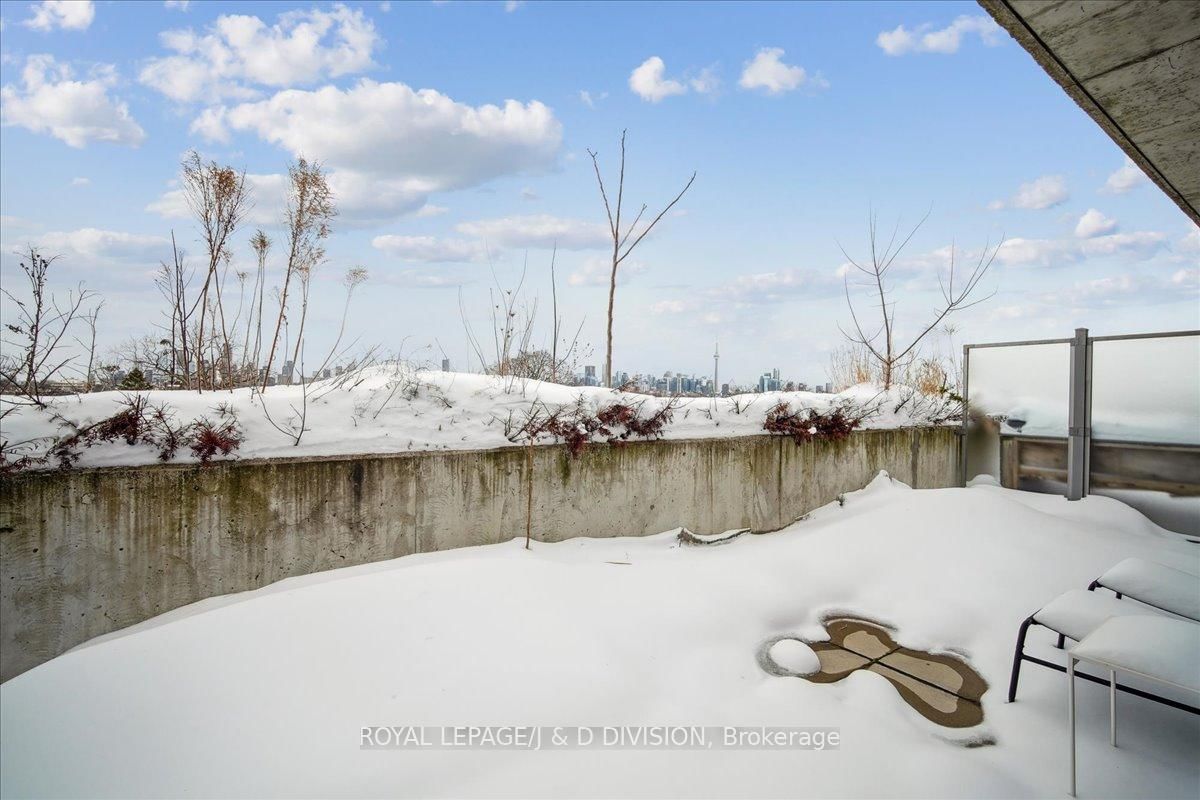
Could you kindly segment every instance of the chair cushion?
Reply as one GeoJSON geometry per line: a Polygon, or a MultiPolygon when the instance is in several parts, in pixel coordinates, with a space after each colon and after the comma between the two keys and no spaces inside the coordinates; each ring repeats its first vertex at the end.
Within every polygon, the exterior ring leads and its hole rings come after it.
{"type": "Polygon", "coordinates": [[[1194,620],[1200,620],[1200,577],[1177,569],[1139,558],[1127,558],[1104,573],[1098,580],[1102,586],[1137,600],[1194,620]]]}
{"type": "Polygon", "coordinates": [[[1070,651],[1073,656],[1125,670],[1196,692],[1200,692],[1200,624],[1163,615],[1147,616],[1132,615],[1111,618],[1070,651]]]}
{"type": "Polygon", "coordinates": [[[1083,639],[1107,620],[1117,616],[1155,614],[1154,610],[1141,605],[1120,600],[1110,594],[1078,589],[1074,589],[1064,593],[1039,610],[1034,616],[1036,622],[1077,642],[1083,639]]]}

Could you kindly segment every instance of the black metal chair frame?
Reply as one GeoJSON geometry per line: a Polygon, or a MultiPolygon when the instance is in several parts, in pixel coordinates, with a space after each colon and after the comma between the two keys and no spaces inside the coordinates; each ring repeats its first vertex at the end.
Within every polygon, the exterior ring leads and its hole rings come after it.
{"type": "MultiPolygon", "coordinates": [[[[1066,667],[1025,653],[1024,646],[1029,628],[1033,625],[1043,625],[1035,620],[1036,612],[1021,623],[1016,643],[1008,695],[1008,702],[1015,702],[1022,661],[1028,661],[1064,673],[1068,672],[1066,667]]],[[[1200,708],[1124,685],[1116,684],[1117,690],[1194,714],[1200,715],[1200,708]]],[[[1108,686],[1110,681],[1075,670],[1075,677],[1103,685],[1108,686]]],[[[1063,649],[1067,637],[1063,634],[1055,631],[1058,637],[1056,647],[1063,649]]],[[[1101,585],[1097,579],[1088,586],[1089,592],[1101,585]]],[[[1121,600],[1121,593],[1114,592],[1117,598],[1121,600]]]]}

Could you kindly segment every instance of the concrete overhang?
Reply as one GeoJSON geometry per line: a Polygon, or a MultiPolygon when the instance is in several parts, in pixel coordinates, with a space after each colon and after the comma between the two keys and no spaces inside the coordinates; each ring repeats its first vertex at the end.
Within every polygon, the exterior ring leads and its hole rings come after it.
{"type": "Polygon", "coordinates": [[[1200,225],[1200,2],[1185,0],[977,0],[994,19],[1005,28],[1122,149],[1196,224],[1200,225]]]}

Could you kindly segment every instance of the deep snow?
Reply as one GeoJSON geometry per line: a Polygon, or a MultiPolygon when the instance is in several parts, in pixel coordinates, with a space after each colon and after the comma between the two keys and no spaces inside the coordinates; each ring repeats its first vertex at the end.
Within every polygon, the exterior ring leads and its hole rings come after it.
{"type": "MultiPolygon", "coordinates": [[[[613,403],[644,404],[642,416],[648,416],[670,400],[594,387],[570,387],[552,383],[474,374],[411,369],[400,363],[366,368],[352,378],[321,381],[307,386],[275,386],[258,395],[247,388],[230,391],[144,391],[151,405],[167,402],[180,424],[205,416],[215,420],[219,404],[232,406],[245,439],[233,458],[320,456],[434,450],[486,449],[518,445],[507,437],[518,429],[531,408],[570,408],[580,401],[592,411],[613,403]],[[300,413],[306,414],[298,446],[286,431],[300,431],[300,413]]],[[[928,423],[918,406],[928,408],[939,403],[917,395],[896,412],[903,399],[900,388],[888,392],[863,384],[839,394],[776,392],[720,398],[682,398],[662,438],[683,439],[762,434],[766,411],[783,400],[796,409],[846,407],[857,413],[868,412],[863,428],[886,428],[928,423]]],[[[0,436],[17,454],[45,452],[54,439],[70,431],[53,418],[58,414],[82,426],[115,414],[127,392],[113,391],[48,398],[48,409],[20,406],[0,422],[0,436]]],[[[79,467],[149,464],[158,461],[154,448],[117,441],[82,450],[79,467]]],[[[185,448],[176,455],[174,462],[196,461],[185,448]]],[[[11,398],[0,398],[0,407],[10,407],[11,398]]]]}
{"type": "MultiPolygon", "coordinates": [[[[207,600],[85,645],[0,686],[0,793],[7,797],[59,795],[116,796],[834,796],[977,797],[1061,796],[1067,785],[1066,684],[1061,674],[1026,664],[1018,703],[1003,703],[1017,627],[1023,618],[1066,589],[1080,587],[1126,556],[1139,556],[1200,574],[1200,551],[1116,501],[1096,496],[1079,502],[989,487],[916,491],[884,477],[778,533],[741,536],[720,547],[680,546],[673,531],[645,538],[574,539],[524,550],[521,542],[429,554],[287,580],[254,592],[207,600]],[[849,611],[895,626],[897,640],[909,647],[964,654],[989,683],[982,727],[956,733],[917,717],[884,678],[864,672],[826,686],[763,672],[755,652],[772,637],[822,638],[821,617],[849,611]],[[841,729],[841,749],[821,752],[728,750],[421,751],[359,749],[363,725],[831,725],[841,729]],[[967,740],[995,740],[993,745],[966,748],[967,740]]],[[[1120,695],[1121,747],[1108,747],[1106,689],[1080,682],[1080,792],[1082,797],[1195,796],[1200,792],[1200,718],[1120,695]]],[[[1046,631],[1033,630],[1028,649],[1045,658],[1062,658],[1046,631]]]]}

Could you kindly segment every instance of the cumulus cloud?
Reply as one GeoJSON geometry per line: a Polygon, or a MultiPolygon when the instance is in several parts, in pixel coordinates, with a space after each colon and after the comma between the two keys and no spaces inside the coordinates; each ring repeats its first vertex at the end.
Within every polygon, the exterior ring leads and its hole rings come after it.
{"type": "Polygon", "coordinates": [[[330,169],[330,182],[343,212],[358,220],[386,220],[424,206],[432,193],[474,187],[502,175],[543,173],[555,168],[562,140],[562,125],[542,102],[508,100],[502,105],[468,106],[433,90],[415,90],[402,83],[379,83],[365,78],[347,90],[331,86],[315,90],[284,90],[265,100],[207,109],[193,121],[192,130],[213,141],[228,141],[233,132],[249,132],[292,153],[323,162],[330,169]]]}
{"type": "Polygon", "coordinates": [[[482,242],[438,238],[429,236],[381,235],[372,238],[372,246],[389,255],[408,261],[436,263],[471,262],[486,261],[487,251],[482,242]]]}
{"type": "MultiPolygon", "coordinates": [[[[569,276],[568,284],[574,286],[609,286],[611,278],[611,261],[597,257],[586,259],[583,265],[569,276]]],[[[629,260],[622,263],[618,268],[617,279],[618,285],[625,285],[633,278],[648,271],[649,267],[642,262],[629,260]]]]}
{"type": "Polygon", "coordinates": [[[611,246],[610,230],[603,224],[542,214],[508,217],[459,223],[455,228],[461,233],[482,239],[500,246],[512,248],[550,248],[556,246],[560,249],[579,250],[611,246]]]}
{"type": "Polygon", "coordinates": [[[771,95],[777,95],[794,90],[805,84],[808,77],[805,70],[799,66],[785,64],[782,60],[785,52],[782,48],[760,48],[752,60],[745,62],[739,82],[740,88],[752,90],[757,89],[762,90],[771,95]]]}
{"type": "Polygon", "coordinates": [[[1007,207],[1038,210],[1054,207],[1066,201],[1070,197],[1064,176],[1058,175],[1046,175],[1029,182],[1021,184],[1015,195],[1007,201],[997,200],[989,204],[989,209],[996,210],[1007,207]]]}
{"type": "Polygon", "coordinates": [[[138,234],[98,229],[89,227],[70,231],[56,231],[44,233],[35,237],[34,243],[44,254],[60,256],[73,267],[84,268],[100,264],[127,263],[152,267],[170,251],[170,240],[164,236],[138,234]]]}
{"type": "Polygon", "coordinates": [[[1107,217],[1101,212],[1096,209],[1088,209],[1080,218],[1075,228],[1075,235],[1080,238],[1089,238],[1114,232],[1117,227],[1117,221],[1107,217]]]}
{"type": "Polygon", "coordinates": [[[125,103],[109,95],[109,90],[117,84],[117,73],[111,65],[99,65],[94,67],[86,80],[76,80],[69,65],[57,62],[51,55],[33,55],[27,59],[21,74],[21,85],[6,84],[0,91],[0,125],[22,127],[37,133],[46,133],[76,148],[81,148],[91,141],[100,141],[137,147],[145,138],[145,132],[132,117],[125,103]]]}
{"type": "Polygon", "coordinates": [[[28,27],[40,31],[50,31],[55,29],[78,30],[86,30],[93,21],[95,13],[94,4],[89,0],[44,0],[29,7],[34,14],[23,23],[28,27]]]}
{"type": "Polygon", "coordinates": [[[665,78],[665,62],[659,56],[651,56],[631,72],[629,79],[629,85],[632,91],[644,100],[654,103],[659,102],[667,97],[686,93],[688,87],[678,80],[665,78]]]}
{"type": "Polygon", "coordinates": [[[995,46],[1003,40],[1003,32],[999,25],[986,15],[961,15],[944,28],[935,29],[932,24],[924,24],[910,30],[902,24],[893,30],[879,33],[876,39],[877,44],[888,56],[899,56],[912,53],[954,54],[958,51],[964,39],[969,35],[978,35],[986,46],[995,46]]]}
{"type": "Polygon", "coordinates": [[[1148,178],[1130,158],[1126,157],[1125,162],[1119,169],[1109,175],[1101,191],[1112,194],[1124,194],[1144,183],[1148,182],[1148,178]]]}
{"type": "Polygon", "coordinates": [[[205,122],[203,132],[218,140],[229,131],[248,131],[287,150],[323,161],[331,167],[406,178],[427,191],[466,188],[505,174],[545,172],[555,166],[563,129],[551,110],[540,102],[508,100],[501,106],[486,104],[477,107],[457,102],[434,90],[415,90],[402,83],[380,83],[365,79],[347,90],[329,86],[316,90],[285,90],[266,100],[242,104],[212,113],[220,119],[205,122]]]}
{"type": "Polygon", "coordinates": [[[310,84],[323,79],[361,72],[373,66],[372,55],[381,42],[372,21],[360,10],[336,3],[329,12],[316,9],[284,12],[270,27],[257,16],[228,14],[220,16],[205,33],[198,34],[191,29],[169,30],[159,35],[162,45],[174,54],[148,60],[138,79],[176,102],[187,103],[224,98],[247,99],[258,95],[258,87],[282,88],[310,84]]]}
{"type": "MultiPolygon", "coordinates": [[[[259,226],[279,225],[282,216],[286,186],[286,176],[282,174],[256,174],[246,173],[245,182],[253,204],[245,217],[245,222],[259,226]]],[[[193,216],[182,188],[175,188],[167,191],[146,206],[145,210],[167,219],[189,219],[193,216]]]]}
{"type": "MultiPolygon", "coordinates": [[[[431,216],[446,210],[426,203],[427,193],[421,185],[413,186],[403,179],[379,178],[349,170],[340,170],[328,174],[328,183],[334,195],[339,214],[335,225],[346,227],[370,226],[390,221],[411,212],[419,216],[431,216]]],[[[283,217],[287,186],[287,176],[283,174],[249,174],[245,176],[254,205],[247,214],[246,221],[259,226],[280,225],[283,217]]],[[[183,191],[177,188],[168,191],[145,208],[166,218],[187,219],[191,217],[183,191]]]]}
{"type": "Polygon", "coordinates": [[[1006,240],[1000,247],[996,256],[996,263],[1006,266],[1036,266],[1051,267],[1060,266],[1093,257],[1119,257],[1124,259],[1143,260],[1152,257],[1166,246],[1167,234],[1151,231],[1139,231],[1127,233],[1114,233],[1083,239],[1036,239],[1014,238],[1006,240]]]}

